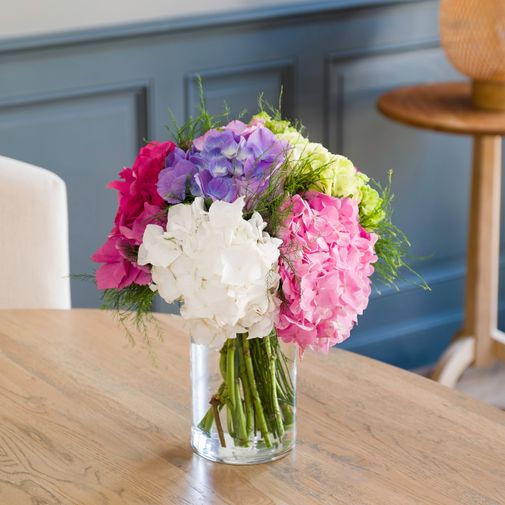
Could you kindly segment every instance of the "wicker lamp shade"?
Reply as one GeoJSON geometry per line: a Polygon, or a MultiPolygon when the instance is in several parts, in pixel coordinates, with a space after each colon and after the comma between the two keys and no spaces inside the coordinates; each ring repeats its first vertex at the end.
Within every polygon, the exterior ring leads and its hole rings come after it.
{"type": "Polygon", "coordinates": [[[496,110],[505,110],[505,0],[442,0],[440,7],[440,31],[442,44],[450,61],[460,71],[472,79],[472,98],[475,105],[481,108],[496,110]]]}

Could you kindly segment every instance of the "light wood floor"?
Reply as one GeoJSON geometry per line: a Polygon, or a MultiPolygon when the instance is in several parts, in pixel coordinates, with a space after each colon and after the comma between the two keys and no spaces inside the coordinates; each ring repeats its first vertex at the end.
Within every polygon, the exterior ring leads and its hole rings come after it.
{"type": "Polygon", "coordinates": [[[505,410],[505,363],[498,362],[489,369],[470,368],[466,371],[456,387],[457,390],[460,390],[471,396],[475,397],[489,404],[505,410]]]}
{"type": "MultiPolygon", "coordinates": [[[[496,362],[492,367],[483,369],[472,367],[465,372],[455,388],[486,403],[505,410],[505,363],[501,362],[496,362]]],[[[415,372],[426,377],[431,377],[434,368],[430,366],[415,370],[415,372]]]]}

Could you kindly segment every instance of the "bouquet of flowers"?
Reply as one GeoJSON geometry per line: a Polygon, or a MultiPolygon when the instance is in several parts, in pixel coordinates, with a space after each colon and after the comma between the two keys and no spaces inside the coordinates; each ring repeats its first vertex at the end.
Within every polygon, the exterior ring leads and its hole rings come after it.
{"type": "MultiPolygon", "coordinates": [[[[262,110],[247,122],[212,116],[202,106],[200,115],[174,131],[174,142],[151,142],[141,149],[132,167],[123,169],[109,186],[118,192],[119,209],[107,241],[91,258],[101,264],[96,273],[97,287],[104,291],[105,306],[132,315],[146,334],[145,318],[149,316],[155,295],[168,303],[179,302],[181,317],[187,322],[196,353],[209,352],[218,377],[214,390],[203,388],[207,395],[194,421],[193,446],[207,458],[227,461],[251,450],[284,452],[293,445],[295,404],[294,362],[306,349],[327,352],[330,347],[347,339],[368,303],[374,270],[386,283],[394,283],[404,262],[404,255],[409,246],[407,239],[391,222],[391,191],[374,183],[343,156],[330,153],[323,145],[309,141],[300,125],[284,120],[276,109],[262,110]],[[291,356],[287,349],[296,347],[299,351],[291,356]],[[229,448],[228,458],[218,452],[229,448]]],[[[193,354],[193,380],[202,380],[201,372],[211,375],[209,366],[193,354]]],[[[201,388],[193,382],[193,398],[201,402],[201,388]]]]}

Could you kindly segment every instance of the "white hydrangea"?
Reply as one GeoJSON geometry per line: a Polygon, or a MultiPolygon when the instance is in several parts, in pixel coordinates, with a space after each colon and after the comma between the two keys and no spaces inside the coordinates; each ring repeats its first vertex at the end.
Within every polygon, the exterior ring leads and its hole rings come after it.
{"type": "Polygon", "coordinates": [[[182,301],[181,316],[188,321],[193,339],[199,343],[220,346],[226,339],[235,337],[237,333],[249,332],[251,338],[266,336],[271,332],[278,305],[275,295],[279,281],[277,265],[281,240],[269,236],[264,230],[266,224],[257,212],[247,222],[243,217],[244,198],[240,198],[233,203],[215,201],[206,212],[202,198],[196,198],[192,204],[179,204],[169,208],[167,229],[151,224],[146,227],[138,257],[139,265],[152,265],[153,289],[157,289],[161,297],[167,302],[182,301]]]}

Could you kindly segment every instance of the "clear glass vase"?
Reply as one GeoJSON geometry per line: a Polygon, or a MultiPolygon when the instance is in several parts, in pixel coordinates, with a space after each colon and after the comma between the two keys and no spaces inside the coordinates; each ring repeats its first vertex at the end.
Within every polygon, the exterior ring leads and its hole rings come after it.
{"type": "Polygon", "coordinates": [[[228,339],[220,350],[192,342],[191,347],[192,415],[192,428],[191,443],[195,452],[206,459],[224,463],[241,465],[262,463],[278,459],[286,454],[294,447],[296,431],[296,363],[297,355],[295,345],[282,343],[276,336],[261,338],[247,339],[247,334],[243,334],[234,339],[228,339]]]}

